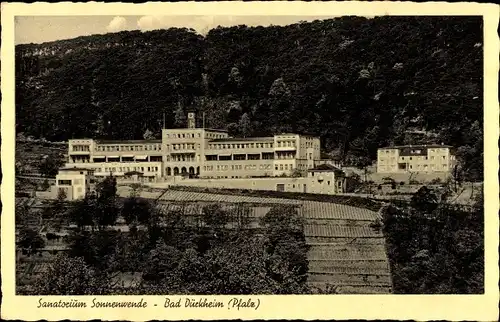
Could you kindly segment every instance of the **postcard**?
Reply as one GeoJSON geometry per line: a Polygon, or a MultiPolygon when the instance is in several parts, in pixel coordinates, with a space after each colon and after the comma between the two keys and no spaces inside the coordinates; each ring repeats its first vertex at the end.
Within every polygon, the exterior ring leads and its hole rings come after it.
{"type": "Polygon", "coordinates": [[[353,2],[234,2],[124,3],[2,3],[1,234],[2,319],[43,320],[74,320],[293,319],[497,320],[498,314],[498,246],[499,210],[498,165],[499,109],[498,98],[499,6],[469,3],[353,2]]]}

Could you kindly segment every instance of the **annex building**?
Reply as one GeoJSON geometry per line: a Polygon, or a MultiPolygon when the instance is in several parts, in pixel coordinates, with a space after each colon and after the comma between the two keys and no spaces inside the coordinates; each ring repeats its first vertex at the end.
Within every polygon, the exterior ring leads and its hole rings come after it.
{"type": "Polygon", "coordinates": [[[183,175],[198,178],[223,179],[261,177],[272,177],[293,174],[297,169],[304,173],[323,162],[320,158],[320,141],[317,137],[288,133],[265,137],[232,138],[225,130],[208,129],[196,127],[195,113],[188,113],[187,128],[163,129],[161,140],[136,140],[116,141],[85,139],[74,139],[69,141],[67,168],[77,167],[90,170],[93,175],[100,177],[111,175],[125,179],[139,175],[141,182],[153,182],[170,177],[183,175]]]}
{"type": "Polygon", "coordinates": [[[432,173],[440,173],[450,172],[456,164],[456,159],[451,146],[443,145],[408,145],[402,146],[387,147],[378,149],[377,162],[377,173],[409,173],[413,172],[432,173]]]}

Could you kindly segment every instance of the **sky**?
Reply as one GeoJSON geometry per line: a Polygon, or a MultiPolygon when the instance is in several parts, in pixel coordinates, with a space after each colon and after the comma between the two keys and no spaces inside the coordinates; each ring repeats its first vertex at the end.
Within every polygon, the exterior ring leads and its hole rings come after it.
{"type": "Polygon", "coordinates": [[[331,16],[100,16],[94,15],[92,16],[16,16],[15,21],[15,38],[16,44],[39,43],[65,39],[69,39],[87,35],[102,34],[127,30],[138,30],[145,31],[157,29],[165,29],[173,27],[182,27],[191,28],[202,34],[206,34],[209,30],[218,26],[223,26],[227,27],[237,25],[259,26],[280,25],[287,25],[303,21],[309,21],[334,18],[331,16]]]}

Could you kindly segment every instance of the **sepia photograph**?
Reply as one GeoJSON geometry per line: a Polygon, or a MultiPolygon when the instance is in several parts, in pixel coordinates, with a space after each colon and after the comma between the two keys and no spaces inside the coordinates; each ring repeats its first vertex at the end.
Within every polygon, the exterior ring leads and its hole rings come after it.
{"type": "MultiPolygon", "coordinates": [[[[18,15],[14,16],[15,146],[15,260],[15,294],[37,296],[37,307],[58,307],[50,296],[110,295],[183,296],[183,307],[218,307],[217,295],[447,295],[485,294],[485,167],[484,20],[482,15],[354,15],[350,14],[258,15],[117,15],[18,15]]],[[[166,298],[160,306],[175,307],[176,301],[166,298]]]]}

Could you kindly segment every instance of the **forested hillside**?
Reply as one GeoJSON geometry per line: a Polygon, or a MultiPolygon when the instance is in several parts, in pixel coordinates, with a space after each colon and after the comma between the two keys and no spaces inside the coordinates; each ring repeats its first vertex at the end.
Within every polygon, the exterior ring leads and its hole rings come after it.
{"type": "Polygon", "coordinates": [[[305,132],[321,136],[325,152],[337,154],[351,164],[364,165],[375,158],[377,147],[392,144],[433,142],[456,146],[464,168],[471,179],[482,177],[483,123],[482,77],[483,73],[482,17],[382,17],[371,19],[356,17],[345,17],[337,19],[302,23],[281,27],[238,27],[213,29],[205,37],[187,29],[170,29],[142,33],[138,31],[85,37],[36,45],[19,45],[16,49],[16,86],[17,131],[51,140],[64,140],[74,137],[86,137],[124,139],[141,138],[147,129],[159,135],[164,112],[168,128],[178,126],[183,118],[181,111],[192,109],[206,113],[206,126],[218,128],[227,128],[232,135],[266,135],[284,131],[305,132]]]}

